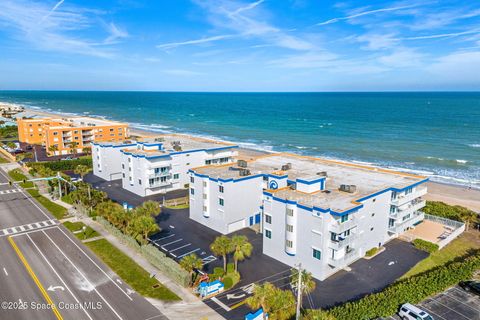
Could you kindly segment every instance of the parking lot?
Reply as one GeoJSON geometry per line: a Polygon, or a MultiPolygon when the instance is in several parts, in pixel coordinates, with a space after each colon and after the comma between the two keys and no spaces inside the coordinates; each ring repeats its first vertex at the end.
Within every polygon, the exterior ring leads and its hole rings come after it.
{"type": "MultiPolygon", "coordinates": [[[[433,297],[429,298],[417,305],[421,308],[426,311],[436,320],[476,320],[480,319],[480,297],[466,291],[457,286],[455,286],[433,297]]],[[[385,319],[394,320],[392,319],[398,320],[401,318],[397,315],[385,319]]]]}

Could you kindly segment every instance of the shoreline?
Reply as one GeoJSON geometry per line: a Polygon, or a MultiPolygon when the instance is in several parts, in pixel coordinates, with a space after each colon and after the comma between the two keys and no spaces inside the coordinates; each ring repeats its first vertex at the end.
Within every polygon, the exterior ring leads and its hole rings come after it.
{"type": "MultiPolygon", "coordinates": [[[[440,201],[453,205],[460,205],[480,213],[480,190],[469,186],[445,182],[433,181],[431,180],[427,183],[429,191],[425,197],[427,200],[440,201]]],[[[45,117],[81,117],[93,119],[97,119],[88,114],[82,115],[65,113],[50,111],[24,106],[25,112],[45,117]]],[[[252,159],[259,156],[276,152],[264,150],[239,146],[239,157],[242,159],[252,159]]],[[[154,137],[156,136],[171,133],[165,132],[157,132],[146,129],[142,129],[129,126],[130,132],[130,136],[135,136],[143,138],[154,137]]],[[[214,140],[234,143],[234,142],[213,138],[207,138],[214,140]]],[[[198,137],[195,135],[184,134],[188,136],[198,137]]],[[[347,163],[350,161],[340,160],[347,163]]]]}

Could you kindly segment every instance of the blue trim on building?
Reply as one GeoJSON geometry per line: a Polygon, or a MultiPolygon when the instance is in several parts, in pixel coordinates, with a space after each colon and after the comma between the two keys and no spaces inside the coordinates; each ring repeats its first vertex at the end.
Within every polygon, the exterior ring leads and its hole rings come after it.
{"type": "Polygon", "coordinates": [[[289,178],[288,177],[288,175],[280,175],[270,174],[265,175],[270,178],[281,179],[289,178]]]}
{"type": "Polygon", "coordinates": [[[148,156],[141,154],[142,155],[138,155],[128,152],[124,152],[122,149],[122,152],[133,157],[140,158],[152,159],[165,158],[170,158],[171,156],[183,154],[199,152],[204,151],[208,152],[209,151],[215,151],[227,149],[238,148],[238,146],[234,145],[232,146],[228,146],[216,148],[211,148],[197,149],[184,151],[172,152],[164,155],[152,156],[148,156]]]}
{"type": "Polygon", "coordinates": [[[309,181],[309,180],[300,179],[296,179],[297,183],[300,183],[308,185],[314,184],[322,181],[323,179],[323,181],[327,178],[325,177],[321,177],[321,178],[309,181]]]}

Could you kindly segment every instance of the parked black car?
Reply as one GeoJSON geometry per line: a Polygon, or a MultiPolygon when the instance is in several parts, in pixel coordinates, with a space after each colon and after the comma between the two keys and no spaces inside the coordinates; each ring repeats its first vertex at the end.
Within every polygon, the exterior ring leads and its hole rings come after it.
{"type": "Polygon", "coordinates": [[[461,288],[462,288],[466,291],[468,291],[480,296],[480,282],[474,281],[464,281],[459,284],[461,288]]]}

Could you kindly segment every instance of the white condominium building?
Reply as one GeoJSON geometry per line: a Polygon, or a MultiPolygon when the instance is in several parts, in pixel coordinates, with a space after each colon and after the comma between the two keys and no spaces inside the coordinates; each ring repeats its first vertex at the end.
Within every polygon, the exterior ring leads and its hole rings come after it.
{"type": "Polygon", "coordinates": [[[141,196],[147,196],[188,187],[189,179],[188,172],[190,168],[214,164],[220,164],[231,163],[236,155],[238,146],[194,137],[173,134],[162,136],[151,142],[136,142],[132,144],[113,145],[109,144],[95,144],[93,149],[94,169],[94,174],[106,180],[121,179],[123,188],[141,196]]]}
{"type": "Polygon", "coordinates": [[[247,162],[241,161],[236,165],[210,166],[190,170],[191,179],[190,188],[190,218],[225,234],[259,222],[263,235],[263,252],[268,255],[290,266],[300,263],[318,279],[322,280],[364,256],[367,250],[380,246],[423,220],[423,214],[420,210],[426,203],[421,197],[426,194],[425,177],[347,163],[287,154],[275,154],[247,162]]]}

